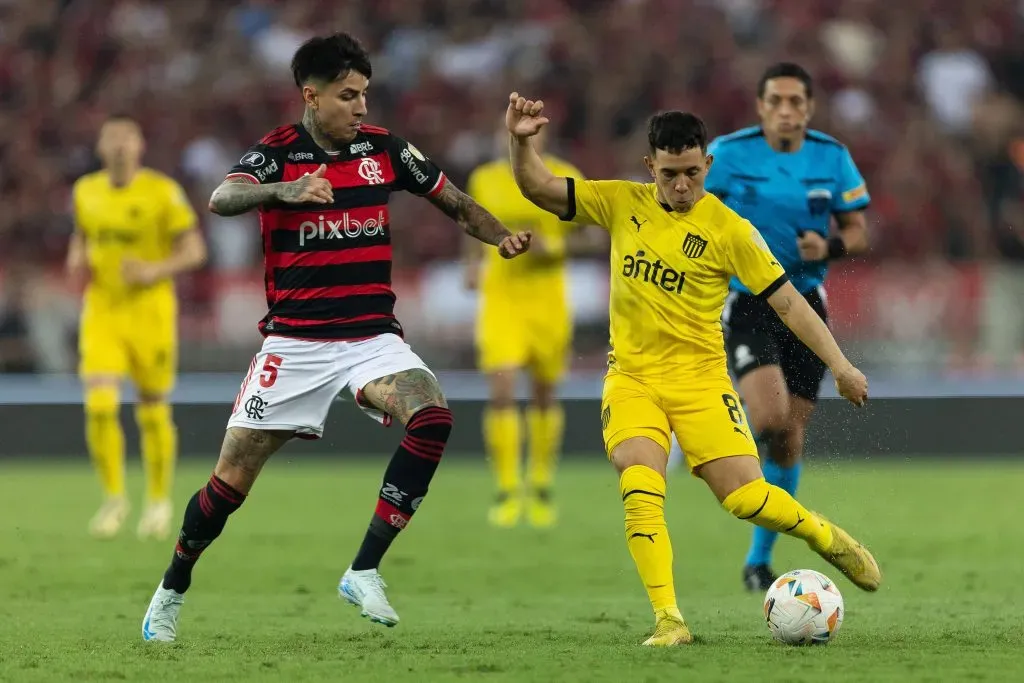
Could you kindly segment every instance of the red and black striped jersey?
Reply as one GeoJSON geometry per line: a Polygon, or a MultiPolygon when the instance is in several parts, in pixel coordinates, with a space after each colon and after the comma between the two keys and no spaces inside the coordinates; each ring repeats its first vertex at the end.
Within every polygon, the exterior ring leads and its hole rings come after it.
{"type": "Polygon", "coordinates": [[[440,192],[446,182],[445,174],[411,144],[382,128],[364,124],[356,138],[338,152],[328,152],[319,147],[302,125],[292,124],[276,129],[250,148],[226,176],[262,184],[292,181],[316,170],[322,162],[328,166],[325,177],[333,184],[333,204],[286,205],[281,202],[262,206],[259,211],[264,254],[267,313],[259,325],[261,333],[312,339],[349,340],[403,331],[394,314],[395,296],[391,287],[392,252],[388,207],[390,193],[403,190],[422,196],[432,196],[440,192]]]}

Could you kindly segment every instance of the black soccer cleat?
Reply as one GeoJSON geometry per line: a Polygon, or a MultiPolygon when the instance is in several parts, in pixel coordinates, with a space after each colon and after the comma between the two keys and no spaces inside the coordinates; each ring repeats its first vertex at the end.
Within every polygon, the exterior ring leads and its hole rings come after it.
{"type": "Polygon", "coordinates": [[[746,565],[743,570],[743,582],[745,587],[748,591],[757,592],[767,591],[778,578],[769,565],[746,565]]]}

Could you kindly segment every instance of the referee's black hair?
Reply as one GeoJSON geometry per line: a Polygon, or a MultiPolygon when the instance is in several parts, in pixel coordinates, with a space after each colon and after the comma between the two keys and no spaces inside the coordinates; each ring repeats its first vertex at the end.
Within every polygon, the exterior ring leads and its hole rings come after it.
{"type": "Polygon", "coordinates": [[[131,122],[137,125],[140,125],[138,119],[132,114],[126,111],[121,111],[117,110],[110,113],[105,117],[104,122],[125,121],[131,122]]]}
{"type": "Polygon", "coordinates": [[[767,81],[777,78],[793,78],[800,81],[804,86],[806,95],[808,99],[813,98],[813,80],[808,71],[798,64],[790,62],[779,62],[768,67],[762,75],[759,81],[758,88],[758,97],[763,99],[766,89],[767,81]]]}
{"type": "Polygon", "coordinates": [[[708,132],[703,120],[694,114],[680,111],[669,111],[656,114],[649,120],[648,129],[648,139],[650,150],[652,155],[659,149],[676,154],[688,149],[698,148],[702,151],[706,151],[708,142],[708,132]]]}
{"type": "Polygon", "coordinates": [[[324,37],[314,37],[300,46],[294,55],[291,64],[291,68],[296,85],[300,88],[311,80],[330,82],[345,77],[352,69],[369,79],[372,75],[372,69],[368,52],[354,37],[346,33],[337,33],[324,37]]]}

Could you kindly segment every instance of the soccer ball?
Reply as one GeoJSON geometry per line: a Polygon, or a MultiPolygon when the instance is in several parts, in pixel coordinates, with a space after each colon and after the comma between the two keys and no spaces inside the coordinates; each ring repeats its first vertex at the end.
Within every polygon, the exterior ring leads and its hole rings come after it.
{"type": "Polygon", "coordinates": [[[843,599],[837,587],[828,577],[814,570],[802,569],[788,572],[777,579],[766,593],[764,604],[764,613],[767,624],[774,638],[780,642],[792,645],[827,644],[835,637],[841,626],[845,611],[843,599]]]}

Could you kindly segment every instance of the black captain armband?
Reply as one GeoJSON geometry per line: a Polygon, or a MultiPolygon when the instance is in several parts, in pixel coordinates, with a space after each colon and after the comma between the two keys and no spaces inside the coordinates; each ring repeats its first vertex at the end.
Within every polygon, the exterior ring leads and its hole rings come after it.
{"type": "Polygon", "coordinates": [[[841,259],[847,255],[847,248],[841,236],[833,236],[828,241],[828,254],[827,259],[832,260],[841,259]]]}

